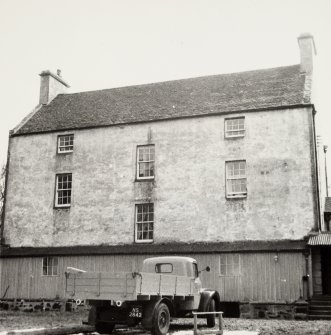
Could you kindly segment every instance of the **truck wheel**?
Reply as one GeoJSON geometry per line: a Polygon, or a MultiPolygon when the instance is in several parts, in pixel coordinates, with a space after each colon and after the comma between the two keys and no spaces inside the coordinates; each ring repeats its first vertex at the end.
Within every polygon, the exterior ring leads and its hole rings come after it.
{"type": "Polygon", "coordinates": [[[95,306],[91,306],[88,316],[88,324],[94,326],[96,322],[97,316],[97,311],[95,306]]]}
{"type": "MultiPolygon", "coordinates": [[[[206,320],[207,318],[207,327],[214,327],[215,325],[215,314],[208,314],[206,320]]],[[[214,312],[215,310],[215,300],[213,299],[211,299],[209,303],[208,310],[208,312],[214,312]]]]}
{"type": "Polygon", "coordinates": [[[166,304],[162,303],[160,303],[157,307],[154,314],[153,321],[153,325],[151,331],[152,335],[166,335],[168,332],[170,324],[170,313],[168,308],[166,304]]]}
{"type": "Polygon", "coordinates": [[[95,327],[96,331],[101,334],[111,334],[113,331],[115,326],[116,325],[103,322],[96,322],[95,327]]]}

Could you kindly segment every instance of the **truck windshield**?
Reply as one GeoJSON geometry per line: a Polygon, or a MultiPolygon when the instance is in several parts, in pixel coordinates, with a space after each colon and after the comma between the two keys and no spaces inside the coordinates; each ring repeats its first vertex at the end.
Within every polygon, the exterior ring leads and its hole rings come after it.
{"type": "Polygon", "coordinates": [[[160,263],[155,265],[155,272],[158,273],[172,273],[173,271],[173,265],[169,263],[160,263]]]}

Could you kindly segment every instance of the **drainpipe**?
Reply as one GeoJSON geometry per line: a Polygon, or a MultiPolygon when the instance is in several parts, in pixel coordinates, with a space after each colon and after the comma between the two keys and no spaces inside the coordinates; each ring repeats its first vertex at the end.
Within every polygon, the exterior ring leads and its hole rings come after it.
{"type": "Polygon", "coordinates": [[[328,147],[329,146],[325,145],[324,144],[323,149],[325,156],[325,171],[326,187],[326,196],[329,197],[328,192],[328,183],[327,168],[327,162],[326,155],[328,147]]]}
{"type": "Polygon", "coordinates": [[[321,217],[320,198],[319,177],[318,172],[318,163],[317,156],[318,158],[316,142],[315,123],[315,117],[316,111],[314,105],[313,106],[312,114],[313,128],[313,140],[315,159],[315,172],[316,182],[317,202],[317,210],[318,218],[317,227],[319,232],[321,232],[321,217]]]}
{"type": "Polygon", "coordinates": [[[1,220],[0,233],[0,257],[1,255],[2,249],[5,245],[4,232],[5,212],[6,207],[6,203],[8,184],[9,166],[10,152],[9,147],[10,149],[11,137],[11,130],[9,133],[8,147],[7,152],[6,172],[5,177],[5,186],[3,204],[2,213],[0,220],[1,220]]]}

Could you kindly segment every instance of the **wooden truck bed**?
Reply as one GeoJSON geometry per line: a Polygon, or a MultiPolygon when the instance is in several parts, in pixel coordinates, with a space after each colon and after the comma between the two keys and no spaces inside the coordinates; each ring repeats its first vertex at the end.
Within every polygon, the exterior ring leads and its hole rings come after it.
{"type": "Polygon", "coordinates": [[[83,273],[66,273],[66,294],[67,298],[75,299],[98,300],[138,300],[147,299],[151,296],[179,296],[184,297],[193,295],[194,279],[186,276],[181,276],[139,272],[120,272],[116,273],[106,272],[85,272],[83,273]]]}

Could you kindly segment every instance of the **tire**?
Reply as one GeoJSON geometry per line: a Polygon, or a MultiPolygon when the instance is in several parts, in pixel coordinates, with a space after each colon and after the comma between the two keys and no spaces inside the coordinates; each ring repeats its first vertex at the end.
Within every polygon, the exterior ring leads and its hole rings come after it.
{"type": "MultiPolygon", "coordinates": [[[[214,327],[215,327],[215,319],[216,315],[214,314],[208,314],[206,320],[207,318],[207,327],[211,328],[214,327]]],[[[215,306],[215,300],[213,299],[211,299],[208,306],[208,312],[212,312],[216,311],[215,306]]]]}
{"type": "Polygon", "coordinates": [[[166,304],[162,303],[160,303],[156,308],[153,318],[153,323],[152,327],[151,332],[154,335],[166,335],[168,332],[170,324],[170,313],[168,308],[166,304]]]}
{"type": "Polygon", "coordinates": [[[88,324],[92,326],[95,326],[97,317],[97,310],[95,306],[91,306],[88,316],[88,324]]]}
{"type": "Polygon", "coordinates": [[[95,327],[96,331],[100,334],[111,334],[113,331],[116,325],[103,322],[96,322],[95,327]]]}

